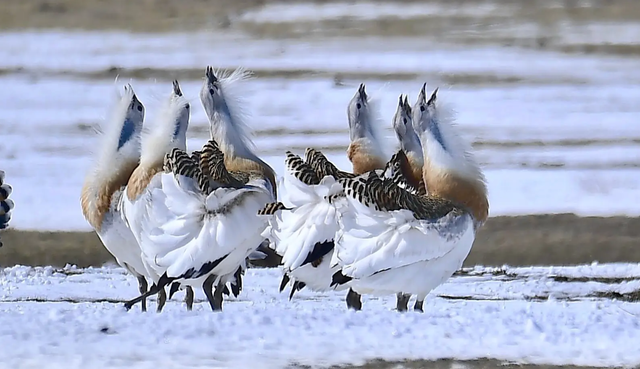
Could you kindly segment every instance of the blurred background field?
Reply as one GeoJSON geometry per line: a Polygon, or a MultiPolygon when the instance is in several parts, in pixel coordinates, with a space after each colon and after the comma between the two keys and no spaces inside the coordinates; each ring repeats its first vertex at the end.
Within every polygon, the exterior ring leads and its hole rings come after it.
{"type": "Polygon", "coordinates": [[[308,2],[169,0],[58,0],[21,2],[0,0],[0,141],[0,168],[6,171],[16,204],[11,230],[2,234],[5,245],[0,251],[1,265],[99,265],[111,259],[81,216],[78,196],[96,142],[94,131],[110,108],[116,90],[129,80],[147,109],[147,119],[154,119],[159,102],[169,93],[171,79],[178,78],[194,107],[189,134],[189,148],[199,147],[208,136],[206,120],[197,96],[206,65],[227,69],[243,66],[255,72],[254,79],[246,83],[246,97],[258,152],[282,174],[284,150],[302,151],[307,146],[319,147],[343,168],[350,168],[344,154],[348,141],[345,106],[361,81],[366,83],[368,92],[379,100],[391,151],[396,143],[389,125],[399,93],[407,93],[412,101],[424,81],[430,90],[440,85],[441,97],[454,106],[466,137],[472,141],[486,172],[490,190],[491,218],[479,235],[466,265],[538,265],[625,261],[639,262],[640,218],[640,47],[640,2],[631,0],[587,1],[543,1],[509,0],[308,2]]]}

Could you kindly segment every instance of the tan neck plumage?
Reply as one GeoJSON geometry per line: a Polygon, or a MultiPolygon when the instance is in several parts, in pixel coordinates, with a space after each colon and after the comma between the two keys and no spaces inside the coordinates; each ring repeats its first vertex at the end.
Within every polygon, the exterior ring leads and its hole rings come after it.
{"type": "Polygon", "coordinates": [[[423,174],[428,191],[430,196],[435,196],[442,197],[460,204],[468,208],[472,213],[477,222],[484,223],[488,217],[489,207],[486,186],[481,180],[470,180],[450,171],[446,171],[432,167],[428,159],[425,162],[423,174]]]}
{"type": "Polygon", "coordinates": [[[361,144],[351,142],[347,150],[347,155],[352,164],[354,174],[359,175],[372,170],[383,169],[386,163],[383,159],[365,149],[361,144]]]}
{"type": "Polygon", "coordinates": [[[418,160],[410,153],[408,153],[407,156],[409,168],[404,168],[403,171],[410,185],[419,190],[419,194],[423,195],[427,194],[426,186],[424,180],[423,176],[424,164],[418,160]]]}
{"type": "Polygon", "coordinates": [[[163,162],[157,162],[151,165],[139,165],[133,172],[128,182],[126,195],[130,201],[133,201],[139,197],[147,187],[155,175],[163,171],[163,162]]]}
{"type": "Polygon", "coordinates": [[[235,156],[225,154],[225,165],[228,171],[238,171],[242,172],[253,171],[257,171],[261,173],[270,183],[274,191],[274,197],[277,198],[277,186],[275,173],[272,168],[265,163],[261,163],[251,160],[235,156]]]}
{"type": "Polygon", "coordinates": [[[83,187],[81,195],[81,207],[84,216],[93,228],[97,231],[101,231],[103,221],[106,214],[110,208],[113,194],[127,184],[131,176],[138,164],[134,161],[129,163],[125,163],[122,167],[112,179],[104,183],[99,184],[86,181],[83,187]]]}

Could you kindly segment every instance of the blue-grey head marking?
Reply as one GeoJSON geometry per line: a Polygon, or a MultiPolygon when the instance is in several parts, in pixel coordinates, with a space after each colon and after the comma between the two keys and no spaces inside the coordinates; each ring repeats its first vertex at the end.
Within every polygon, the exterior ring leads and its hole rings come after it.
{"type": "MultiPolygon", "coordinates": [[[[176,139],[178,136],[183,126],[184,122],[181,115],[176,120],[175,128],[173,134],[173,139],[176,139]]],[[[190,106],[191,105],[187,103],[185,106],[185,109],[189,110],[190,106]]]]}
{"type": "Polygon", "coordinates": [[[142,130],[142,123],[144,119],[144,113],[145,113],[143,104],[139,101],[132,89],[131,85],[126,85],[124,90],[132,93],[131,98],[120,134],[118,144],[118,150],[122,148],[125,144],[133,138],[136,131],[142,130]]]}
{"type": "Polygon", "coordinates": [[[412,108],[409,104],[407,95],[400,95],[398,106],[393,118],[393,127],[402,149],[406,152],[411,151],[421,151],[421,146],[419,138],[413,126],[412,108]]]}
{"type": "Polygon", "coordinates": [[[118,150],[120,149],[133,137],[136,127],[135,123],[129,118],[125,118],[125,119],[120,135],[118,145],[118,150]]]}
{"type": "Polygon", "coordinates": [[[181,120],[179,119],[177,119],[177,123],[176,123],[173,135],[173,139],[175,139],[177,138],[181,128],[181,120]]]}
{"type": "Polygon", "coordinates": [[[369,136],[374,137],[373,128],[370,123],[371,115],[368,98],[365,85],[362,82],[359,86],[358,90],[349,103],[347,110],[349,123],[350,139],[352,141],[369,136]]]}
{"type": "MultiPolygon", "coordinates": [[[[182,115],[181,115],[176,118],[175,128],[173,134],[173,139],[177,138],[182,128],[183,124],[182,115]]],[[[180,85],[178,80],[173,80],[172,84],[173,90],[173,95],[174,95],[178,97],[182,97],[183,95],[182,91],[181,90],[180,85]]],[[[184,108],[188,111],[190,108],[190,104],[186,103],[184,108]]]]}
{"type": "Polygon", "coordinates": [[[226,100],[222,99],[220,103],[218,104],[219,108],[219,114],[223,115],[226,120],[230,121],[232,118],[231,112],[227,103],[226,100]]]}
{"type": "Polygon", "coordinates": [[[230,121],[232,116],[230,109],[222,93],[221,83],[220,79],[216,76],[212,66],[207,66],[205,74],[206,78],[206,82],[201,92],[201,98],[205,110],[210,117],[212,117],[216,114],[221,115],[223,119],[230,121]],[[210,99],[210,105],[204,102],[210,99]]]}
{"type": "Polygon", "coordinates": [[[449,151],[441,132],[437,118],[435,113],[436,107],[435,105],[437,97],[438,88],[436,88],[428,100],[426,100],[426,83],[424,83],[419,95],[418,102],[418,108],[423,115],[428,113],[429,119],[427,125],[424,129],[430,131],[436,140],[442,147],[445,151],[449,151]]]}
{"type": "Polygon", "coordinates": [[[442,147],[445,151],[448,151],[447,145],[446,145],[441,132],[440,130],[439,123],[435,118],[436,117],[431,117],[429,121],[429,125],[428,128],[432,133],[434,137],[442,147]]]}

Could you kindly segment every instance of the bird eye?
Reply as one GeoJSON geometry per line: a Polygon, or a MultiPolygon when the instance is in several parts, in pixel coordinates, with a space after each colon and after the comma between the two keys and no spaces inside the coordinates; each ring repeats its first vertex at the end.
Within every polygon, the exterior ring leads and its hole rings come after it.
{"type": "Polygon", "coordinates": [[[424,107],[426,106],[421,105],[420,108],[421,112],[424,112],[426,108],[424,107]]]}
{"type": "Polygon", "coordinates": [[[359,103],[357,103],[356,107],[358,108],[356,109],[361,109],[361,104],[359,103]]]}
{"type": "Polygon", "coordinates": [[[209,92],[212,96],[215,92],[213,88],[210,88],[209,91],[209,92]]]}
{"type": "Polygon", "coordinates": [[[142,111],[142,107],[143,106],[139,105],[138,104],[137,109],[140,113],[142,111]]]}

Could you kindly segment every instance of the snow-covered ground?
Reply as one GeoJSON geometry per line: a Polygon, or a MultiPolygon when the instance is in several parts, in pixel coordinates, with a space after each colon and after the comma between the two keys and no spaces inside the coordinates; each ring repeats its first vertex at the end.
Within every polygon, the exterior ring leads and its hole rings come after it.
{"type": "MultiPolygon", "coordinates": [[[[289,302],[286,294],[277,292],[280,274],[277,270],[248,270],[245,278],[244,289],[238,299],[228,299],[221,314],[212,314],[201,291],[196,291],[196,303],[192,312],[187,312],[181,301],[183,294],[178,292],[161,313],[141,313],[138,306],[126,313],[121,303],[137,294],[136,281],[119,268],[75,269],[34,268],[18,266],[0,271],[0,337],[3,367],[99,368],[104,367],[150,368],[157,367],[226,367],[279,368],[293,363],[320,366],[363,363],[373,359],[398,360],[455,358],[461,360],[487,358],[524,363],[631,367],[640,364],[640,352],[635,348],[640,336],[640,308],[636,304],[602,298],[598,295],[605,292],[627,293],[640,288],[640,269],[637,265],[611,264],[555,268],[475,268],[437,288],[425,301],[425,312],[400,314],[393,310],[395,302],[394,296],[382,298],[364,297],[364,309],[359,312],[346,311],[343,293],[316,294],[303,289],[289,302]]],[[[155,310],[155,301],[150,301],[150,308],[155,310]]]]}
{"type": "MultiPolygon", "coordinates": [[[[389,125],[400,93],[408,93],[412,101],[424,81],[456,109],[463,134],[474,143],[488,180],[492,216],[573,211],[582,215],[640,215],[640,72],[637,59],[592,55],[566,55],[543,51],[437,44],[428,39],[363,37],[357,38],[255,39],[236,33],[131,34],[119,32],[26,32],[0,34],[0,166],[14,190],[15,209],[11,226],[20,229],[49,230],[90,230],[78,206],[80,189],[97,141],[93,129],[107,113],[116,89],[126,82],[94,78],[112,69],[167,71],[161,80],[132,80],[133,87],[147,108],[147,119],[154,119],[160,99],[168,95],[174,72],[243,66],[264,71],[311,71],[299,78],[261,78],[246,82],[246,98],[258,152],[281,175],[285,149],[301,153],[307,145],[320,148],[339,166],[348,170],[346,106],[360,82],[366,82],[368,92],[378,99],[391,151],[396,144],[389,125]],[[363,81],[332,76],[351,72],[371,75],[363,81]],[[443,84],[453,76],[469,76],[454,86],[443,84]],[[389,78],[390,73],[403,73],[404,78],[389,78]]],[[[392,361],[451,358],[459,360],[489,358],[520,363],[631,367],[640,365],[640,306],[622,300],[640,287],[640,266],[628,264],[552,268],[477,268],[465,271],[438,288],[425,301],[425,314],[394,312],[395,297],[365,297],[363,312],[346,311],[343,293],[315,294],[304,289],[288,302],[288,293],[278,294],[279,270],[248,270],[241,297],[227,299],[222,315],[212,313],[199,290],[194,311],[186,312],[179,292],[161,314],[125,311],[121,303],[137,295],[137,283],[120,268],[67,269],[16,267],[0,270],[0,368],[96,368],[221,367],[280,368],[291,364],[321,366],[363,363],[377,358],[392,361]]],[[[286,5],[266,6],[239,17],[245,24],[317,22],[345,19],[368,21],[383,18],[415,19],[433,16],[509,16],[510,7],[479,6],[468,12],[450,5],[398,7],[394,5],[286,5]]],[[[637,42],[637,24],[561,24],[557,43],[574,44],[589,42],[637,42]]],[[[198,148],[207,138],[207,123],[197,95],[203,80],[180,80],[184,93],[193,103],[189,147],[198,148]]],[[[540,30],[514,22],[499,32],[536,34],[540,30]]]]}

